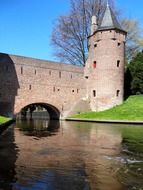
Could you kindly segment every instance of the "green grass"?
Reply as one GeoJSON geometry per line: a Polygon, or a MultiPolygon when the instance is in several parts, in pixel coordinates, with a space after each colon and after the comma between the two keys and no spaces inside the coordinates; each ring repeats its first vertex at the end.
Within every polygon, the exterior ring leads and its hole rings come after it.
{"type": "Polygon", "coordinates": [[[0,124],[1,124],[9,120],[10,119],[2,116],[0,116],[0,124]]]}
{"type": "Polygon", "coordinates": [[[138,121],[143,121],[143,95],[134,96],[130,96],[122,105],[120,105],[108,110],[100,112],[90,112],[82,113],[72,116],[71,118],[88,119],[106,120],[131,120],[135,121],[140,120],[138,121]]]}

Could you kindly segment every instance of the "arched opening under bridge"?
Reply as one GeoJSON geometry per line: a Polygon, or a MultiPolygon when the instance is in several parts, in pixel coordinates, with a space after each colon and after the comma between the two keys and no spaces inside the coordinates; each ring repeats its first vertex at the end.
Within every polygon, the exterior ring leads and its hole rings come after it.
{"type": "Polygon", "coordinates": [[[27,105],[21,109],[20,114],[21,118],[25,118],[24,119],[28,118],[28,114],[30,119],[34,118],[33,117],[33,115],[36,111],[39,112],[44,113],[44,111],[47,111],[50,120],[59,120],[60,116],[60,111],[54,106],[50,104],[44,103],[34,103],[27,105]]]}

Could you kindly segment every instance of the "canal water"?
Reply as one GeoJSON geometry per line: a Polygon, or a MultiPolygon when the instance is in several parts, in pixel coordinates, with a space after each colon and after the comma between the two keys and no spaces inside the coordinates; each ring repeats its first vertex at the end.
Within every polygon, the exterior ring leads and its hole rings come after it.
{"type": "Polygon", "coordinates": [[[143,126],[129,125],[107,124],[69,122],[61,121],[63,122],[33,119],[35,120],[22,121],[18,121],[0,136],[0,190],[143,190],[143,126]]]}

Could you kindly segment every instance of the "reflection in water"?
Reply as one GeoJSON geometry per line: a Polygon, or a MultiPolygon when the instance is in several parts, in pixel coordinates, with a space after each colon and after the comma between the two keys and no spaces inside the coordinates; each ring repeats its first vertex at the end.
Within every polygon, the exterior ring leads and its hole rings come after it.
{"type": "Polygon", "coordinates": [[[34,120],[32,121],[18,121],[14,129],[14,133],[5,133],[11,135],[11,140],[1,137],[2,144],[0,158],[1,164],[3,161],[3,166],[0,167],[0,171],[4,171],[0,175],[0,189],[12,190],[83,190],[116,190],[141,189],[143,188],[142,175],[143,167],[142,162],[137,161],[143,161],[143,155],[140,149],[143,144],[141,138],[136,134],[138,130],[141,135],[143,132],[143,127],[135,126],[124,126],[89,123],[68,122],[54,123],[54,121],[49,123],[45,120],[34,120]],[[136,153],[134,153],[133,147],[136,147],[136,153]],[[136,139],[130,134],[135,134],[136,139]],[[9,147],[7,152],[7,146],[9,147]]]}
{"type": "Polygon", "coordinates": [[[34,119],[31,119],[27,120],[17,120],[17,128],[18,128],[22,131],[23,131],[25,135],[31,136],[35,136],[40,138],[41,137],[45,137],[53,135],[55,135],[57,131],[58,132],[60,125],[59,120],[42,120],[34,119]]]}
{"type": "Polygon", "coordinates": [[[127,127],[122,129],[122,145],[123,147],[122,152],[124,160],[124,163],[120,169],[118,174],[122,183],[127,187],[125,188],[129,190],[132,189],[137,189],[142,190],[143,188],[143,127],[127,127]]]}
{"type": "Polygon", "coordinates": [[[16,145],[14,141],[14,132],[13,128],[10,127],[7,131],[7,132],[0,136],[0,189],[3,190],[12,190],[13,184],[14,183],[16,182],[16,173],[15,169],[16,167],[15,163],[17,159],[18,150],[16,145]]]}

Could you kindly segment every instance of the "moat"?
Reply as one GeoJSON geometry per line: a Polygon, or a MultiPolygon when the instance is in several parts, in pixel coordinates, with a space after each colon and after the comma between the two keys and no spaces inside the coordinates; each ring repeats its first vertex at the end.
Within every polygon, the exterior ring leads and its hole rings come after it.
{"type": "Polygon", "coordinates": [[[45,119],[41,120],[35,119],[36,120],[19,121],[8,129],[0,138],[0,190],[143,190],[143,126],[139,125],[123,125],[88,123],[57,121],[49,121],[45,119]]]}

